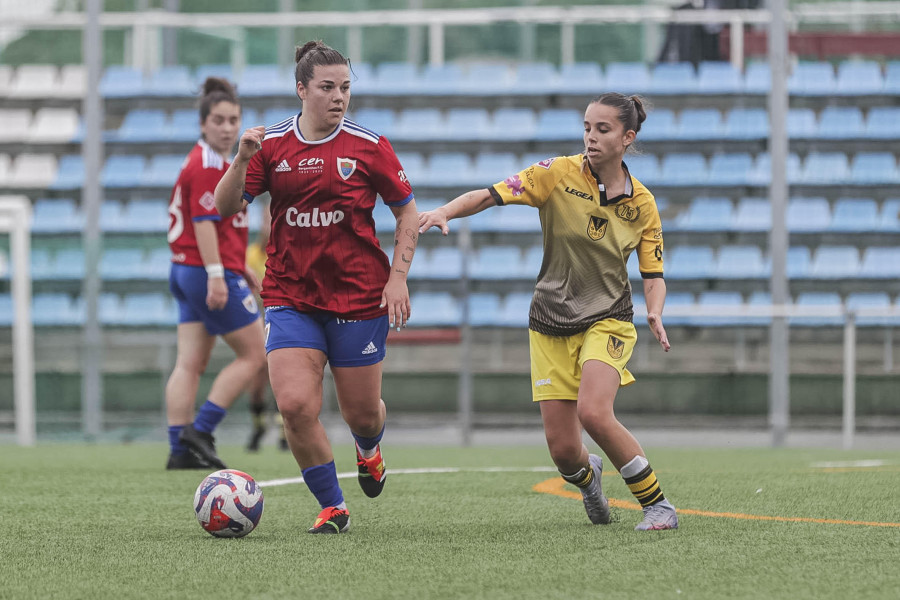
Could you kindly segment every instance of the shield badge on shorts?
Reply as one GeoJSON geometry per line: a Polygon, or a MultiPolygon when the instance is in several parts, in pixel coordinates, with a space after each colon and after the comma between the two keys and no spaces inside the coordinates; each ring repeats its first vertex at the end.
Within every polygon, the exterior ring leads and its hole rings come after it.
{"type": "Polygon", "coordinates": [[[624,349],[625,342],[619,339],[614,336],[610,335],[608,341],[607,350],[612,359],[618,359],[622,357],[624,349]]]}
{"type": "Polygon", "coordinates": [[[357,161],[349,158],[337,157],[337,164],[338,172],[342,179],[346,181],[356,170],[357,161]]]}

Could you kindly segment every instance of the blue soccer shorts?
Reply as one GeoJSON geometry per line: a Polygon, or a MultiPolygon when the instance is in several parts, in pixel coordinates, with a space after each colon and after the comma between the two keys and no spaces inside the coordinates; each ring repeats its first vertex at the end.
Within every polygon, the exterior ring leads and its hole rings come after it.
{"type": "Polygon", "coordinates": [[[283,348],[310,348],[322,351],[333,367],[351,367],[372,365],[384,360],[389,323],[387,314],[373,319],[351,320],[340,318],[330,313],[320,312],[307,313],[298,311],[291,306],[274,306],[265,308],[266,352],[283,348]]]}
{"type": "Polygon", "coordinates": [[[202,321],[210,335],[223,335],[241,328],[257,320],[260,316],[258,304],[244,277],[239,273],[229,270],[225,270],[225,280],[228,290],[228,302],[222,310],[210,310],[206,304],[208,278],[204,267],[173,264],[170,273],[170,289],[179,306],[179,323],[202,321]]]}

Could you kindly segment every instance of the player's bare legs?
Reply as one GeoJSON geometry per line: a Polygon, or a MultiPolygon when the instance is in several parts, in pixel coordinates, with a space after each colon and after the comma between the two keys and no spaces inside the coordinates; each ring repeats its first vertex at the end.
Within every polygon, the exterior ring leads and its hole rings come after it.
{"type": "Polygon", "coordinates": [[[200,379],[208,364],[215,341],[215,336],[210,335],[202,322],[197,321],[177,324],[177,347],[176,364],[167,382],[165,393],[168,425],[185,425],[193,420],[195,401],[200,379]]]}
{"type": "Polygon", "coordinates": [[[210,401],[223,408],[229,409],[239,395],[250,386],[257,374],[264,368],[266,360],[262,320],[257,320],[241,328],[224,335],[223,338],[235,353],[235,359],[222,369],[213,382],[208,397],[210,401]]]}

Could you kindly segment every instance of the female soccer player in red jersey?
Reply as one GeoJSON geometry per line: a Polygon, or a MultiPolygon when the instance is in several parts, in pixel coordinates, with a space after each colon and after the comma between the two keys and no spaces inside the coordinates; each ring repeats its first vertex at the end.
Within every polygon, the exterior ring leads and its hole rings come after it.
{"type": "Polygon", "coordinates": [[[546,159],[487,189],[468,192],[444,206],[419,215],[420,233],[437,226],[447,235],[449,219],[472,215],[493,205],[524,204],[538,208],[543,231],[543,259],[529,314],[529,333],[534,401],[539,402],[550,455],[564,478],[580,488],[588,516],[593,523],[610,523],[609,505],[601,489],[602,459],[590,454],[582,442],[582,427],[604,451],[644,509],[644,518],[636,529],[674,529],[678,524],[675,509],[665,497],[638,441],[615,417],[613,407],[618,388],[635,381],[626,367],[636,341],[631,291],[626,264],[631,252],[637,250],[651,331],[666,352],[670,347],[661,317],[666,292],[662,259],[663,238],[659,215],[653,196],[628,170],[623,158],[646,117],[641,98],[606,92],[589,103],[584,114],[584,154],[546,159]]]}
{"type": "Polygon", "coordinates": [[[224,218],[216,211],[213,191],[228,166],[228,157],[240,133],[241,109],[233,87],[225,80],[209,77],[204,84],[200,106],[201,139],[190,152],[180,173],[170,199],[168,240],[172,253],[170,288],[178,303],[180,314],[177,330],[177,362],[166,386],[166,401],[171,453],[167,465],[169,469],[202,468],[226,468],[216,452],[212,433],[236,398],[265,364],[263,329],[252,290],[259,288],[259,281],[244,262],[248,240],[248,221],[246,209],[224,218]],[[214,380],[207,399],[191,422],[200,377],[206,368],[217,336],[221,336],[236,354],[235,359],[221,370],[214,380]]]}
{"type": "Polygon", "coordinates": [[[417,214],[412,189],[388,139],[344,117],[350,98],[350,61],[322,42],[308,42],[295,52],[296,91],[304,107],[301,113],[272,126],[247,129],[241,138],[238,155],[216,188],[216,203],[222,215],[236,213],[264,191],[270,191],[271,229],[262,295],[266,310],[266,345],[272,389],[285,423],[288,442],[309,488],[323,508],[309,533],[340,533],[349,529],[349,515],[337,478],[331,446],[320,420],[324,366],[330,362],[341,412],[356,441],[359,482],[366,496],[375,497],[382,491],[386,476],[379,443],[384,432],[385,406],[381,398],[382,368],[388,327],[404,327],[411,311],[406,277],[417,245],[417,214]],[[392,262],[380,249],[372,213],[379,194],[397,219],[392,262]]]}

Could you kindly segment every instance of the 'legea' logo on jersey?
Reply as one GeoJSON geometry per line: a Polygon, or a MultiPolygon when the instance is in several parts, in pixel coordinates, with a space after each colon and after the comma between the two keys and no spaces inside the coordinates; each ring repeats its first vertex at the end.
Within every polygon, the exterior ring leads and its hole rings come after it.
{"type": "Polygon", "coordinates": [[[296,227],[314,227],[327,226],[338,223],[344,219],[344,213],[340,210],[320,212],[318,208],[314,208],[312,213],[306,212],[300,213],[296,207],[289,207],[286,212],[285,219],[288,225],[296,227]]]}

